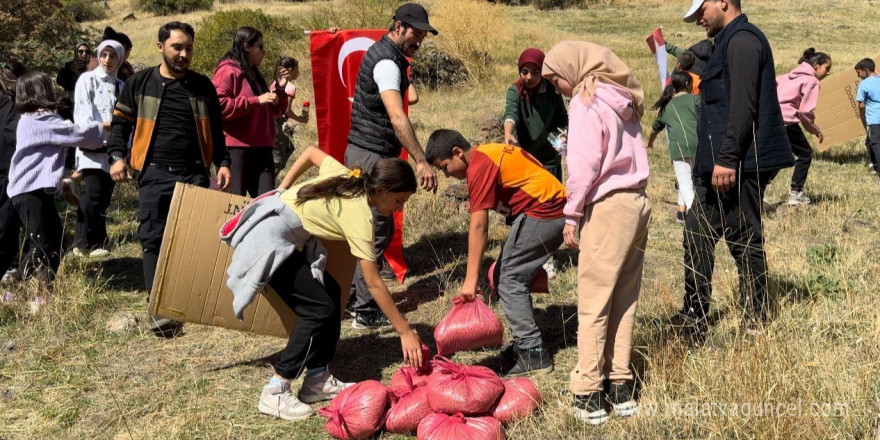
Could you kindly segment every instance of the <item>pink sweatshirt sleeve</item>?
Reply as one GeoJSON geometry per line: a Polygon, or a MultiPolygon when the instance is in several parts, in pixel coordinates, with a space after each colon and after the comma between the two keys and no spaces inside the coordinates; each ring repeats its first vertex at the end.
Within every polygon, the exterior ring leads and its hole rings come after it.
{"type": "Polygon", "coordinates": [[[583,104],[579,96],[575,96],[571,101],[569,112],[569,124],[568,143],[566,161],[568,169],[577,171],[571,173],[565,185],[568,192],[567,202],[563,210],[567,224],[578,225],[584,213],[585,198],[593,188],[601,170],[602,159],[606,152],[607,143],[605,130],[602,125],[600,115],[594,110],[583,104]]]}
{"type": "Polygon", "coordinates": [[[820,89],[818,81],[805,83],[802,90],[802,96],[797,115],[806,130],[813,135],[817,135],[820,131],[819,127],[815,124],[815,118],[814,111],[816,107],[820,89]]]}
{"type": "Polygon", "coordinates": [[[229,120],[247,116],[255,107],[259,106],[259,98],[255,96],[246,96],[240,92],[246,80],[240,69],[221,67],[216,72],[212,79],[218,95],[221,109],[222,120],[229,120]]]}

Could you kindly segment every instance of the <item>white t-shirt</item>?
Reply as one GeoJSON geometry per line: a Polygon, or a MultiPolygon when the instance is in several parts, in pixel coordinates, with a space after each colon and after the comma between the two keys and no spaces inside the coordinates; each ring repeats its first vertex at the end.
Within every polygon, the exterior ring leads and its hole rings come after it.
{"type": "Polygon", "coordinates": [[[378,85],[379,93],[389,90],[401,91],[401,79],[400,70],[396,64],[391,59],[386,59],[378,62],[374,67],[373,74],[373,78],[377,85],[378,85]]]}

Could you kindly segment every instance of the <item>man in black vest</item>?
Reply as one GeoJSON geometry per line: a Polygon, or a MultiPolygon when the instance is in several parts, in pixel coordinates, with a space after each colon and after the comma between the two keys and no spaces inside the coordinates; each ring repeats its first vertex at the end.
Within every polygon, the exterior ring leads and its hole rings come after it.
{"type": "MultiPolygon", "coordinates": [[[[409,3],[401,6],[396,10],[392,24],[387,34],[369,48],[365,55],[359,70],[352,108],[351,130],[348,137],[348,145],[345,155],[345,165],[350,168],[357,167],[369,172],[378,160],[389,157],[398,157],[404,147],[416,164],[416,173],[422,187],[429,191],[436,191],[436,177],[431,166],[426,162],[423,149],[416,137],[411,123],[404,110],[404,94],[409,86],[407,71],[409,64],[407,59],[414,56],[428,32],[437,35],[437,31],[429,24],[427,11],[420,5],[409,3]]],[[[353,327],[358,329],[382,327],[390,323],[370,296],[363,274],[357,264],[352,287],[352,311],[354,315],[353,327]]],[[[374,209],[375,248],[379,262],[394,233],[394,221],[392,216],[382,216],[374,209]]]]}
{"type": "Polygon", "coordinates": [[[695,202],[687,216],[684,234],[685,292],[682,311],[674,320],[683,323],[695,343],[703,341],[708,330],[709,301],[717,241],[723,236],[738,267],[740,279],[740,302],[743,307],[746,333],[759,334],[767,318],[768,304],[768,288],[761,211],[763,189],[769,177],[780,169],[793,166],[793,159],[776,93],[774,62],[770,46],[765,36],[741,11],[740,0],[695,0],[683,21],[699,23],[715,41],[714,49],[701,75],[702,106],[698,123],[699,141],[694,168],[695,202]]]}

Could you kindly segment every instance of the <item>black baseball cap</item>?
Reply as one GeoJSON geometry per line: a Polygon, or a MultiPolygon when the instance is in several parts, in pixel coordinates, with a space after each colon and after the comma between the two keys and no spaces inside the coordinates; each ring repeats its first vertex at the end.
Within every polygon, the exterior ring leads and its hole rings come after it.
{"type": "Polygon", "coordinates": [[[428,15],[427,11],[420,5],[413,3],[407,3],[400,6],[395,12],[393,19],[395,21],[400,21],[420,30],[430,32],[434,35],[438,35],[438,31],[429,24],[428,15]]]}

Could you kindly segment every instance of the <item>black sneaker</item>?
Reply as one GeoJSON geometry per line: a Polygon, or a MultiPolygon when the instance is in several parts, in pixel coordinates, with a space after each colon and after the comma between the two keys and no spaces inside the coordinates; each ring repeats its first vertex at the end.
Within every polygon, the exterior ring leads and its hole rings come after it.
{"type": "Polygon", "coordinates": [[[554,367],[552,357],[548,351],[542,347],[537,347],[529,349],[522,349],[514,347],[515,352],[513,365],[503,370],[503,375],[508,376],[520,376],[532,373],[547,373],[552,372],[554,367]]]}
{"type": "Polygon", "coordinates": [[[175,320],[164,318],[156,318],[150,317],[150,329],[154,334],[155,336],[168,339],[180,336],[183,332],[183,323],[175,320]]]}
{"type": "Polygon", "coordinates": [[[708,318],[698,319],[683,311],[680,311],[670,318],[669,326],[671,331],[694,346],[700,346],[704,344],[707,338],[708,332],[708,318]]]}
{"type": "Polygon", "coordinates": [[[356,300],[356,296],[354,291],[352,291],[349,296],[346,305],[345,309],[348,314],[353,318],[356,316],[356,312],[354,308],[354,307],[356,300]]]}
{"type": "Polygon", "coordinates": [[[593,392],[585,395],[574,395],[574,400],[571,408],[573,416],[577,419],[595,425],[599,425],[604,423],[608,420],[609,416],[603,404],[601,392],[593,392]]]}
{"type": "Polygon", "coordinates": [[[637,412],[638,408],[634,395],[634,389],[631,381],[627,381],[620,384],[611,383],[609,387],[609,392],[606,398],[611,405],[616,416],[624,418],[632,416],[637,412]]]}
{"type": "Polygon", "coordinates": [[[357,329],[374,329],[389,326],[390,322],[381,310],[377,310],[369,312],[356,312],[352,324],[352,328],[357,329]]]}

